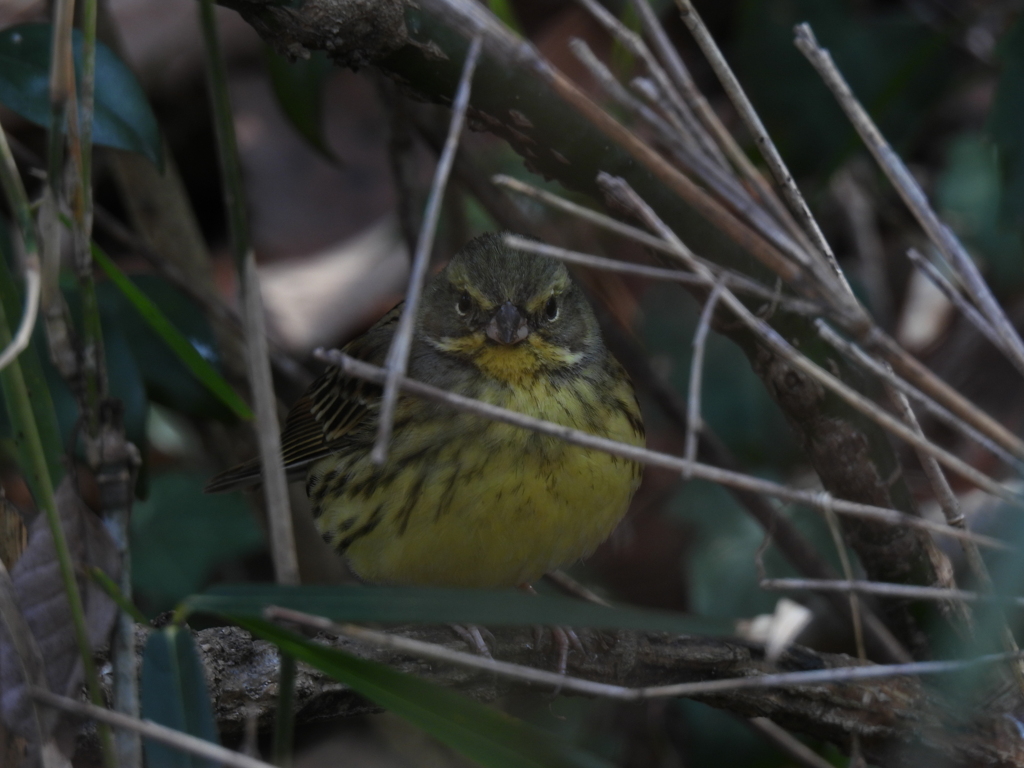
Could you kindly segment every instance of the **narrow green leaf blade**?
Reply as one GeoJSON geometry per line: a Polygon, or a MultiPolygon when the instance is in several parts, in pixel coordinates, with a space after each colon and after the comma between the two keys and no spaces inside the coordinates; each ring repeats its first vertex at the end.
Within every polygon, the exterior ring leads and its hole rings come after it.
{"type": "Polygon", "coordinates": [[[253,418],[252,412],[242,399],[210,364],[164,315],[155,304],[140,290],[131,281],[97,245],[92,244],[92,257],[138,311],[147,323],[177,355],[193,374],[201,382],[239,417],[248,420],[253,418]]]}
{"type": "MultiPolygon", "coordinates": [[[[170,626],[150,634],[143,655],[141,687],[141,701],[142,717],[214,743],[220,743],[200,660],[188,627],[170,626]]],[[[214,768],[215,764],[210,761],[179,751],[157,742],[144,741],[147,768],[214,768]]]]}
{"type": "MultiPolygon", "coordinates": [[[[96,43],[93,139],[95,144],[142,153],[160,168],[162,164],[162,143],[158,124],[142,89],[131,70],[104,44],[96,43]]],[[[38,23],[27,23],[0,30],[0,101],[29,121],[43,127],[48,126],[50,113],[48,89],[51,25],[38,23]]],[[[76,71],[80,76],[82,53],[82,32],[76,28],[73,32],[73,48],[76,71]]]]}
{"type": "Polygon", "coordinates": [[[540,729],[453,692],[374,662],[363,660],[338,650],[323,647],[262,619],[235,617],[239,625],[256,635],[272,642],[285,652],[347,685],[360,694],[413,723],[442,742],[488,768],[599,768],[608,764],[594,756],[579,750],[540,729]]]}
{"type": "Polygon", "coordinates": [[[559,596],[533,595],[514,590],[445,589],[438,588],[313,585],[291,586],[268,584],[219,585],[185,601],[186,609],[197,612],[258,618],[267,606],[274,605],[326,617],[339,622],[422,623],[465,623],[493,626],[534,624],[661,631],[682,634],[732,634],[730,622],[668,612],[630,608],[609,608],[559,596]]]}

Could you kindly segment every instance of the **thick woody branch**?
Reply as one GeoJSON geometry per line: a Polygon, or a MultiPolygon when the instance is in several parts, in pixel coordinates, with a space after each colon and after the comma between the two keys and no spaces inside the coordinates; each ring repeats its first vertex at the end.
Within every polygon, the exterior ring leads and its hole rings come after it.
{"type": "MultiPolygon", "coordinates": [[[[698,698],[705,703],[748,717],[767,717],[783,727],[848,748],[851,738],[857,735],[871,763],[883,766],[942,763],[996,766],[1024,766],[1024,748],[1011,722],[998,714],[980,714],[976,729],[960,729],[955,739],[949,726],[954,716],[944,708],[938,696],[916,679],[907,677],[836,684],[818,684],[789,688],[736,690],[698,698]]],[[[570,654],[568,675],[615,685],[638,687],[751,676],[777,672],[826,669],[858,665],[856,660],[842,654],[821,654],[795,646],[775,664],[766,662],[761,647],[734,640],[621,631],[584,634],[589,655],[570,654]]],[[[203,659],[218,724],[226,739],[241,739],[247,720],[255,717],[263,729],[271,728],[277,701],[276,674],[278,659],[276,648],[238,628],[224,627],[197,631],[196,642],[203,659]]],[[[320,636],[317,641],[380,662],[484,701],[494,701],[518,685],[488,673],[419,659],[400,651],[365,645],[347,638],[320,636]]],[[[295,683],[295,712],[299,723],[376,712],[377,708],[337,682],[300,664],[295,683]]],[[[496,628],[490,647],[496,659],[549,669],[553,668],[554,652],[547,640],[535,651],[532,628],[496,628]]],[[[464,651],[465,645],[448,627],[407,627],[394,630],[398,635],[464,651]]]]}

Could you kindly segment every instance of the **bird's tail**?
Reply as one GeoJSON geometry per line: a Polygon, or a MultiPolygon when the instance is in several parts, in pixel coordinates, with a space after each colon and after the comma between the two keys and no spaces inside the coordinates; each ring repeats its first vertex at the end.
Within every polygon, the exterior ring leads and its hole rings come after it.
{"type": "Polygon", "coordinates": [[[204,493],[221,493],[259,485],[262,481],[261,461],[257,458],[243,463],[218,474],[207,483],[204,489],[204,493]]]}

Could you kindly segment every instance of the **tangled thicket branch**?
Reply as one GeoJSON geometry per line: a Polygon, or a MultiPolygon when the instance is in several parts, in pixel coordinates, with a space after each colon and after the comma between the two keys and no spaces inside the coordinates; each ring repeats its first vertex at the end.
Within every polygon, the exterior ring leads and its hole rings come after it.
{"type": "MultiPolygon", "coordinates": [[[[854,734],[859,738],[869,759],[880,765],[934,764],[942,758],[973,765],[1012,766],[1024,763],[1024,748],[1011,721],[996,712],[978,715],[968,728],[949,714],[939,696],[918,680],[904,677],[878,681],[734,691],[696,698],[747,717],[766,717],[788,728],[846,747],[854,734]]],[[[754,676],[774,672],[848,667],[859,662],[843,654],[825,654],[794,646],[775,664],[764,660],[761,646],[728,639],[681,637],[621,630],[614,632],[589,632],[582,635],[591,653],[570,655],[569,674],[596,681],[631,687],[754,676]]],[[[279,660],[276,647],[232,626],[197,631],[195,638],[204,663],[218,725],[227,739],[240,739],[251,719],[270,728],[277,705],[276,677],[279,660]]],[[[366,645],[350,639],[321,635],[318,641],[460,691],[478,700],[493,701],[520,684],[462,667],[431,662],[400,651],[366,645]]],[[[302,664],[296,677],[296,717],[300,723],[375,712],[379,709],[338,682],[302,664]]],[[[525,665],[550,666],[554,657],[548,644],[534,650],[535,635],[531,629],[497,628],[490,646],[496,658],[525,665]]],[[[450,628],[422,626],[396,629],[397,635],[461,650],[466,647],[450,628]]],[[[146,644],[140,635],[137,648],[146,644]]]]}
{"type": "MultiPolygon", "coordinates": [[[[925,369],[876,326],[848,289],[826,241],[759,121],[689,2],[677,0],[684,18],[757,141],[782,191],[788,210],[730,140],[723,140],[721,127],[647,12],[640,16],[664,64],[592,1],[583,4],[647,66],[651,80],[636,84],[646,104],[605,83],[638,117],[653,125],[657,149],[607,113],[473,0],[313,0],[296,9],[267,0],[225,0],[281,51],[293,57],[323,49],[345,66],[374,66],[422,98],[450,105],[471,38],[484,41],[469,113],[471,124],[506,138],[531,169],[607,202],[619,213],[642,221],[691,274],[701,276],[689,289],[701,302],[720,293],[729,312],[715,313],[713,326],[739,345],[790,422],[827,492],[844,502],[917,514],[888,436],[895,435],[912,444],[926,460],[937,495],[947,486],[942,467],[1015,504],[1017,500],[996,482],[925,438],[906,397],[944,407],[959,424],[996,446],[995,455],[1015,461],[1024,456],[1024,444],[925,369]],[[811,302],[869,356],[876,368],[865,368],[819,342],[820,323],[791,307],[798,301],[811,302]],[[766,287],[779,278],[786,286],[785,301],[746,305],[723,287],[735,274],[766,287]],[[895,417],[877,403],[895,403],[895,417]],[[753,309],[769,311],[765,322],[753,309]]],[[[846,686],[834,686],[818,700],[822,706],[787,709],[774,694],[708,699],[711,703],[748,714],[766,715],[844,745],[855,734],[869,754],[895,761],[893,748],[938,749],[949,757],[990,764],[1021,762],[1000,719],[974,725],[972,732],[992,747],[984,754],[947,737],[934,699],[918,688],[910,699],[887,684],[874,687],[869,715],[885,720],[887,731],[862,730],[857,717],[842,727],[846,686]]],[[[843,519],[844,533],[871,581],[955,588],[949,563],[920,527],[877,521],[843,519]]],[[[1024,347],[946,229],[925,216],[926,228],[953,266],[967,294],[1014,361],[1024,347]]],[[[916,655],[928,653],[920,621],[905,603],[891,602],[883,615],[892,633],[916,655]]],[[[804,29],[799,43],[816,66],[827,58],[804,29]]],[[[943,613],[944,620],[960,628],[971,620],[965,610],[943,613]]],[[[974,578],[985,584],[984,563],[967,547],[974,578]]],[[[919,189],[899,191],[916,206],[924,199],[919,189]]],[[[658,666],[660,684],[675,673],[671,663],[658,666]]],[[[671,662],[673,646],[649,642],[671,662]]],[[[962,518],[948,505],[949,526],[962,526],[962,518]]],[[[1017,647],[1006,629],[1003,641],[1010,651],[1017,647]]],[[[896,165],[883,151],[879,161],[896,165]]],[[[893,183],[908,184],[897,172],[893,183]]]]}

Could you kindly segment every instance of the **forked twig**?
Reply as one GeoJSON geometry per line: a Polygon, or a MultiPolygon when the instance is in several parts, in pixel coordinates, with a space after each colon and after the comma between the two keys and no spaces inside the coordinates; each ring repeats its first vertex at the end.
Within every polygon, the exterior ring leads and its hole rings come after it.
{"type": "Polygon", "coordinates": [[[394,413],[398,392],[397,382],[406,372],[417,317],[420,298],[432,250],[445,189],[458,146],[471,91],[472,80],[482,47],[482,36],[477,34],[470,45],[452,107],[452,116],[445,146],[438,161],[427,202],[426,209],[414,256],[403,310],[387,358],[388,377],[385,382],[379,417],[377,436],[371,456],[373,462],[379,465],[385,462],[393,425],[394,413]]]}

